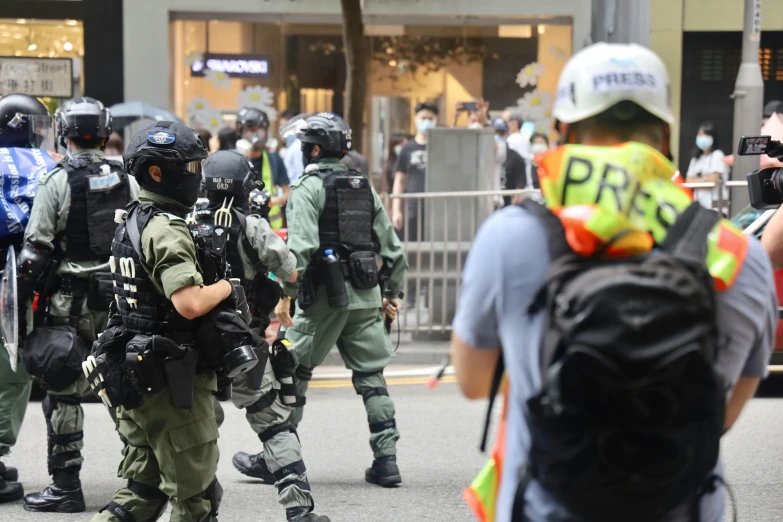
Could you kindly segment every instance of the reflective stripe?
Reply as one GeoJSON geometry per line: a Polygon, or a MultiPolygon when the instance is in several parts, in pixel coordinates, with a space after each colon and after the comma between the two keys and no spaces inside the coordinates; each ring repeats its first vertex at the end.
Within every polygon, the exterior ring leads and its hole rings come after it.
{"type": "MultiPolygon", "coordinates": [[[[270,160],[269,162],[268,152],[264,151],[262,156],[263,160],[262,165],[262,181],[264,182],[266,189],[272,197],[277,197],[277,188],[273,183],[273,179],[270,160]]],[[[281,229],[283,226],[282,211],[279,206],[275,206],[270,209],[268,216],[268,220],[272,229],[281,229]]]]}
{"type": "MultiPolygon", "coordinates": [[[[670,226],[693,201],[691,191],[671,179],[675,170],[672,164],[658,151],[642,144],[630,142],[611,147],[599,147],[580,145],[561,146],[539,156],[539,178],[547,206],[560,218],[566,231],[566,240],[573,251],[584,256],[589,256],[608,244],[607,255],[620,257],[644,254],[664,240],[670,226]]],[[[707,265],[719,292],[732,286],[743,264],[750,240],[727,220],[720,220],[708,240],[707,265]]]]}

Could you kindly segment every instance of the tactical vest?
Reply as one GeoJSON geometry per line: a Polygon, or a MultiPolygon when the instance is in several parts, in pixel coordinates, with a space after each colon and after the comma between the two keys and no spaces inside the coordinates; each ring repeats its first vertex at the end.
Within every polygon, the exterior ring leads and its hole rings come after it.
{"type": "Polygon", "coordinates": [[[316,172],[323,182],[326,193],[325,204],[319,220],[319,228],[320,252],[331,248],[342,253],[341,258],[348,259],[346,253],[362,251],[378,251],[373,241],[373,217],[374,200],[369,178],[356,171],[323,169],[316,172]]]}
{"type": "MultiPolygon", "coordinates": [[[[268,278],[269,269],[260,260],[255,249],[249,241],[246,231],[247,224],[245,215],[238,208],[231,208],[232,215],[231,224],[225,244],[226,261],[231,268],[231,277],[240,279],[252,312],[256,312],[256,305],[259,301],[259,285],[255,284],[260,278],[268,278]],[[254,281],[245,277],[244,264],[239,251],[240,236],[242,240],[242,246],[256,273],[254,281]]],[[[196,223],[190,225],[192,234],[201,236],[207,240],[207,244],[212,244],[214,250],[214,243],[213,232],[215,227],[213,210],[197,212],[195,219],[196,223]]]]}
{"type": "Polygon", "coordinates": [[[70,209],[64,233],[67,243],[66,258],[71,261],[98,261],[105,262],[111,252],[111,246],[115,230],[114,216],[115,210],[124,208],[130,201],[130,185],[126,174],[119,163],[106,160],[97,163],[93,162],[91,157],[70,158],[61,164],[66,172],[71,194],[70,209]]]}
{"type": "Polygon", "coordinates": [[[152,206],[135,202],[128,206],[125,222],[117,227],[111,246],[111,256],[110,261],[115,298],[123,324],[129,331],[140,334],[166,334],[168,329],[166,323],[167,318],[173,311],[173,306],[170,301],[156,291],[141,262],[143,257],[141,238],[143,231],[150,219],[162,212],[152,206]]]}

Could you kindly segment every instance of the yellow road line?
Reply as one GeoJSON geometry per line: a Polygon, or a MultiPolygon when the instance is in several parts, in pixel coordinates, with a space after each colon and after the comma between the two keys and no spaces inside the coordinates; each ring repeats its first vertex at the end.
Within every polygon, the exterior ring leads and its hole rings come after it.
{"type": "MultiPolygon", "coordinates": [[[[340,388],[353,387],[351,380],[318,380],[310,382],[309,388],[340,388]]],[[[408,378],[391,378],[386,381],[388,386],[405,385],[424,385],[429,381],[429,377],[412,377],[408,378]]],[[[440,380],[441,384],[457,382],[455,376],[445,376],[440,380]]]]}

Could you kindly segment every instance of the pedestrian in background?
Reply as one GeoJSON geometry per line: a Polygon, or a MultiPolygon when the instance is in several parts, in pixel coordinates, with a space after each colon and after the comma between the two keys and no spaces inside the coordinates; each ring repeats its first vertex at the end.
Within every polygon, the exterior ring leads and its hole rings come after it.
{"type": "Polygon", "coordinates": [[[381,193],[389,194],[393,191],[395,169],[398,159],[402,151],[403,146],[409,141],[410,137],[403,135],[394,135],[389,142],[386,162],[382,174],[380,182],[381,193]]]}
{"type": "MultiPolygon", "coordinates": [[[[719,183],[723,185],[710,189],[694,189],[694,197],[704,208],[713,209],[713,199],[719,199],[728,200],[728,190],[725,184],[728,180],[730,168],[726,163],[722,161],[725,155],[720,149],[716,130],[712,122],[703,122],[700,126],[695,141],[696,147],[690,161],[686,176],[686,183],[719,183]]],[[[715,209],[727,212],[727,208],[715,209]]]]}

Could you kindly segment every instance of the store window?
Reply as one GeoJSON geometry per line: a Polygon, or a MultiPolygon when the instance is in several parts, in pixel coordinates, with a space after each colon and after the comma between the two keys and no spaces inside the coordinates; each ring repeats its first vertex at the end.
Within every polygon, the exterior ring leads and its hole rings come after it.
{"type": "MultiPolygon", "coordinates": [[[[75,20],[0,19],[0,56],[51,58],[73,58],[84,59],[84,31],[82,22],[75,20]]],[[[83,90],[84,79],[82,74],[81,82],[83,90]]]]}

